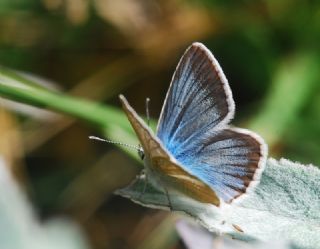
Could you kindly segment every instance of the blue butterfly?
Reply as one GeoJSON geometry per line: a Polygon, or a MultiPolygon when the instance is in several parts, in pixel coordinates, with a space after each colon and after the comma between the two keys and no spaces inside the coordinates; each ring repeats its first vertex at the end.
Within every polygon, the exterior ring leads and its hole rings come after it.
{"type": "Polygon", "coordinates": [[[182,57],[176,69],[162,109],[156,135],[154,134],[128,103],[124,96],[119,96],[124,110],[141,143],[147,180],[156,187],[164,189],[169,199],[168,191],[173,190],[177,191],[200,202],[220,206],[221,202],[230,203],[242,196],[249,190],[253,188],[258,182],[264,167],[267,153],[267,147],[263,139],[256,134],[248,130],[229,127],[229,122],[234,117],[235,106],[230,87],[226,78],[220,66],[210,51],[202,43],[193,43],[186,51],[182,57]]]}

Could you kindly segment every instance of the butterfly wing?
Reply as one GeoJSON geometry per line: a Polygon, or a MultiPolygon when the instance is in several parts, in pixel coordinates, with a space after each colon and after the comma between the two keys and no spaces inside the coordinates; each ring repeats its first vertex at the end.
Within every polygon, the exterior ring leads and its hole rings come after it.
{"type": "Polygon", "coordinates": [[[222,70],[210,51],[203,45],[199,43],[193,43],[186,51],[182,57],[176,69],[162,109],[157,130],[157,135],[169,150],[178,150],[177,144],[183,146],[200,138],[202,134],[213,128],[227,124],[234,115],[234,111],[235,107],[230,88],[222,70]]]}
{"type": "Polygon", "coordinates": [[[233,116],[235,107],[230,88],[226,78],[221,68],[209,50],[202,44],[194,43],[187,50],[181,59],[177,67],[170,86],[160,117],[157,134],[167,150],[171,153],[185,170],[207,184],[226,202],[231,202],[252,187],[261,174],[266,156],[266,145],[260,137],[252,132],[241,129],[228,129],[227,125],[233,116]]]}
{"type": "Polygon", "coordinates": [[[225,128],[207,133],[202,142],[192,144],[186,147],[183,153],[174,155],[176,159],[183,167],[187,167],[188,171],[211,187],[221,199],[228,203],[241,196],[257,184],[265,164],[267,149],[263,140],[258,136],[252,132],[244,129],[234,128],[225,128]]]}
{"type": "Polygon", "coordinates": [[[146,157],[150,163],[149,167],[152,167],[152,170],[156,172],[160,179],[167,185],[201,202],[214,204],[218,207],[220,203],[219,199],[213,190],[206,184],[187,172],[180,166],[179,166],[174,158],[164,149],[159,140],[145,124],[143,120],[140,118],[127,101],[124,96],[119,95],[124,110],[132,126],[136,133],[143,148],[146,157]]]}

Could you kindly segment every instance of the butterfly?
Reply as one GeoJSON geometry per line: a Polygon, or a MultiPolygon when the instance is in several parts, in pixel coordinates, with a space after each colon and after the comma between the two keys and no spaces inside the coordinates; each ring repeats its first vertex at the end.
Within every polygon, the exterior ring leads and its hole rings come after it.
{"type": "Polygon", "coordinates": [[[219,64],[210,51],[203,44],[195,42],[189,47],[180,60],[174,74],[163,105],[155,135],[129,104],[123,95],[119,96],[123,108],[142,146],[141,157],[144,161],[146,178],[154,186],[164,189],[167,194],[172,190],[179,192],[202,203],[208,203],[219,207],[222,202],[231,203],[236,200],[250,190],[258,183],[265,164],[267,152],[267,146],[261,137],[249,130],[231,127],[228,125],[235,113],[235,105],[228,82],[219,64]]]}

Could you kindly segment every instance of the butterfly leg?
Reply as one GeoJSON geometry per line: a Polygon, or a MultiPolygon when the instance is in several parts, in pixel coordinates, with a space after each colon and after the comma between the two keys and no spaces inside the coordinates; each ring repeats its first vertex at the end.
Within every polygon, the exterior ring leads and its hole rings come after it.
{"type": "Polygon", "coordinates": [[[168,190],[164,187],[164,188],[168,202],[168,204],[170,211],[174,211],[172,203],[170,197],[168,190]]]}
{"type": "Polygon", "coordinates": [[[143,175],[144,177],[144,184],[143,188],[138,197],[138,199],[142,199],[141,198],[143,195],[145,193],[148,182],[148,178],[146,173],[143,171],[140,176],[140,179],[143,175]]]}

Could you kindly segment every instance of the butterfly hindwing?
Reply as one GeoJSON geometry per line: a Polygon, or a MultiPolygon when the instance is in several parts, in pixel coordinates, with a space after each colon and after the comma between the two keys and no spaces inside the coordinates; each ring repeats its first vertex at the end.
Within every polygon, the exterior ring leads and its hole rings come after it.
{"type": "Polygon", "coordinates": [[[264,165],[266,156],[266,146],[262,139],[254,133],[244,129],[234,128],[228,128],[210,132],[203,139],[201,143],[195,144],[182,153],[174,156],[181,165],[188,168],[193,174],[211,187],[221,199],[228,203],[247,192],[248,188],[254,186],[258,181],[264,165]]]}
{"type": "Polygon", "coordinates": [[[152,134],[151,130],[146,126],[144,122],[137,114],[122,95],[119,96],[124,110],[142,145],[145,155],[145,160],[149,162],[147,166],[151,171],[155,173],[157,178],[166,186],[161,186],[159,187],[173,188],[201,202],[214,204],[218,207],[220,203],[219,199],[215,193],[207,184],[190,174],[175,162],[175,159],[171,157],[169,153],[162,147],[161,143],[156,136],[152,134]]]}

